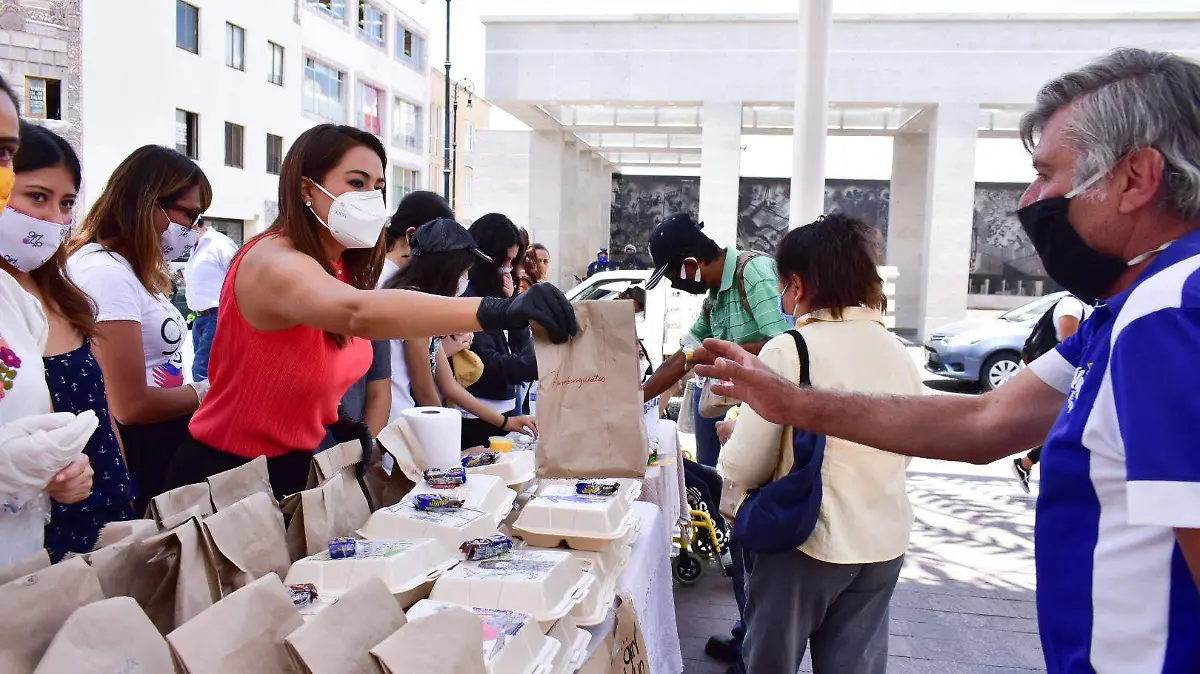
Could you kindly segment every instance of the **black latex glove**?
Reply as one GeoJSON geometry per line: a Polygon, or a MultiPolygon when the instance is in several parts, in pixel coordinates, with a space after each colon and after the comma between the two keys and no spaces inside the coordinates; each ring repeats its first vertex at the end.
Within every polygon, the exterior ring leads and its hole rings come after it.
{"type": "Polygon", "coordinates": [[[477,318],[483,330],[501,330],[522,328],[531,323],[536,323],[546,330],[551,341],[555,343],[563,343],[579,331],[573,307],[558,288],[550,284],[536,284],[525,292],[510,298],[483,298],[477,312],[477,318]]]}
{"type": "Polygon", "coordinates": [[[339,417],[337,421],[327,427],[337,443],[343,443],[358,440],[363,448],[363,459],[356,467],[356,476],[361,479],[365,476],[369,468],[374,442],[373,438],[367,425],[347,415],[339,405],[338,413],[339,417]]]}

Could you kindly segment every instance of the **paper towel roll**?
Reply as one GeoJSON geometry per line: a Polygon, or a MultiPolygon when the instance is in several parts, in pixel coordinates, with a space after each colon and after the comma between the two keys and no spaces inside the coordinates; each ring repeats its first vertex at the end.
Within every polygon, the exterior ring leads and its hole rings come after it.
{"type": "Polygon", "coordinates": [[[460,466],[462,416],[460,411],[437,407],[418,407],[404,410],[402,414],[408,422],[420,445],[419,468],[423,471],[433,468],[446,469],[460,466]]]}

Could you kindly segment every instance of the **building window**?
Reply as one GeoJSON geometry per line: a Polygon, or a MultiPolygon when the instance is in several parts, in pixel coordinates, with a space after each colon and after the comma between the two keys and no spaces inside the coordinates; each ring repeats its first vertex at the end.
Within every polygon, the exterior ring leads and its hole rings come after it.
{"type": "Polygon", "coordinates": [[[397,203],[407,195],[412,192],[418,189],[418,182],[420,175],[418,171],[405,167],[393,165],[392,185],[393,193],[393,203],[397,203]]]}
{"type": "Polygon", "coordinates": [[[396,59],[418,68],[423,66],[422,55],[423,39],[410,29],[397,22],[396,29],[396,59]]]}
{"type": "Polygon", "coordinates": [[[269,47],[271,59],[271,66],[268,81],[279,86],[284,86],[284,47],[275,43],[269,42],[269,47]]]}
{"type": "Polygon", "coordinates": [[[226,23],[226,66],[242,71],[245,71],[244,57],[245,59],[245,32],[243,28],[230,23],[226,23]]]}
{"type": "Polygon", "coordinates": [[[473,150],[474,130],[473,124],[469,122],[465,123],[464,141],[465,149],[469,151],[473,150]]]}
{"type": "Polygon", "coordinates": [[[315,8],[331,17],[340,21],[344,22],[345,18],[346,0],[306,0],[308,5],[315,8]]]}
{"type": "Polygon", "coordinates": [[[58,120],[62,120],[61,84],[60,80],[49,79],[36,77],[26,77],[26,97],[25,116],[29,118],[58,120]]]}
{"type": "Polygon", "coordinates": [[[385,38],[386,14],[365,0],[359,0],[359,28],[361,32],[367,39],[380,48],[386,48],[385,38]]]}
{"type": "Polygon", "coordinates": [[[472,182],[473,184],[472,176],[468,175],[464,177],[463,194],[463,203],[467,205],[472,204],[472,182]]]}
{"type": "Polygon", "coordinates": [[[382,122],[382,110],[384,94],[378,89],[367,84],[359,83],[359,115],[358,124],[360,128],[381,137],[383,133],[382,122]]]}
{"type": "Polygon", "coordinates": [[[198,160],[198,114],[177,108],[176,113],[176,150],[194,160],[198,160]]]}
{"type": "Polygon", "coordinates": [[[181,0],[176,1],[176,43],[178,48],[198,54],[198,8],[181,0]]]}
{"type": "Polygon", "coordinates": [[[225,122],[225,165],[230,167],[239,168],[244,168],[244,127],[230,122],[225,122]]]}
{"type": "Polygon", "coordinates": [[[266,134],[266,172],[273,175],[279,175],[281,168],[283,153],[283,137],[271,134],[266,134]]]}
{"type": "Polygon", "coordinates": [[[422,121],[422,109],[397,97],[394,102],[393,113],[393,144],[399,147],[403,147],[415,150],[421,150],[421,138],[423,134],[422,121]]]}
{"type": "Polygon", "coordinates": [[[344,120],[343,89],[344,73],[312,58],[306,58],[304,74],[304,111],[335,122],[340,122],[344,120]]]}

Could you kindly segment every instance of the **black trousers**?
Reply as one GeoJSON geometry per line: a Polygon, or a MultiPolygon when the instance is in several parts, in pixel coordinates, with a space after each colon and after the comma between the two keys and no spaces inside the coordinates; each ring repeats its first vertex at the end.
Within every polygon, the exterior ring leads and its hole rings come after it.
{"type": "Polygon", "coordinates": [[[496,427],[487,422],[480,419],[470,419],[464,418],[462,424],[461,449],[465,450],[477,447],[487,448],[490,444],[490,438],[502,436],[508,434],[502,428],[496,427]]]}
{"type": "MultiPolygon", "coordinates": [[[[189,436],[176,452],[166,475],[166,485],[164,491],[204,481],[214,475],[244,465],[251,460],[211,447],[189,436]]],[[[281,502],[286,496],[305,490],[313,451],[297,450],[280,456],[267,459],[270,480],[276,499],[281,502]]]]}
{"type": "Polygon", "coordinates": [[[146,510],[151,500],[168,489],[165,485],[168,469],[178,448],[189,436],[188,431],[191,414],[184,417],[157,423],[140,425],[126,425],[117,423],[129,470],[134,486],[134,511],[136,516],[141,516],[146,510]]]}

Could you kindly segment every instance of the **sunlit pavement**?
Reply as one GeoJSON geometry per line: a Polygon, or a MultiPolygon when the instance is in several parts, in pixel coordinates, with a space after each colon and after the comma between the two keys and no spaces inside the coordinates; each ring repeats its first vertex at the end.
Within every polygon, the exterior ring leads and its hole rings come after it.
{"type": "MultiPolygon", "coordinates": [[[[917,459],[909,469],[909,492],[917,516],[903,573],[892,602],[889,674],[1026,674],[1045,671],[1039,642],[1034,598],[1033,517],[1036,481],[1033,496],[1022,493],[1014,482],[1007,460],[984,466],[917,459]]],[[[702,651],[708,635],[727,633],[737,616],[729,580],[721,575],[718,566],[711,564],[697,586],[676,588],[677,615],[687,674],[723,673],[727,666],[707,658],[702,651]]],[[[928,394],[973,393],[974,388],[926,374],[928,394]]],[[[915,362],[922,366],[924,357],[920,348],[910,347],[915,362]]],[[[811,671],[807,662],[801,671],[811,671]]]]}

